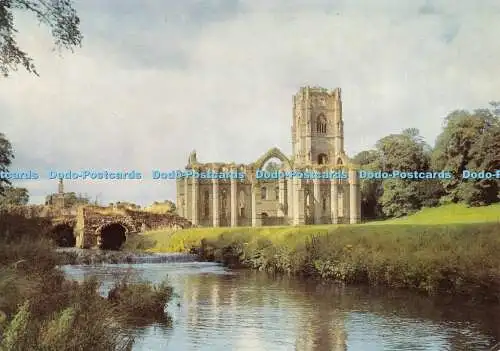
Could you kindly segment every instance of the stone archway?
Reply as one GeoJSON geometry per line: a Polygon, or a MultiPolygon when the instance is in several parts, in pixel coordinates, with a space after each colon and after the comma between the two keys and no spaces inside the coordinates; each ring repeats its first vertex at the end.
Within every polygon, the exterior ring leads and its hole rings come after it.
{"type": "Polygon", "coordinates": [[[96,232],[98,239],[98,248],[105,250],[120,250],[125,242],[127,235],[129,232],[127,226],[119,222],[113,222],[101,226],[96,232]]]}
{"type": "Polygon", "coordinates": [[[291,161],[276,147],[269,150],[254,163],[254,168],[257,170],[262,168],[267,161],[273,158],[275,158],[281,161],[287,169],[291,169],[291,161]]]}
{"type": "Polygon", "coordinates": [[[51,231],[51,236],[55,242],[59,247],[76,247],[76,239],[73,226],[68,223],[62,223],[53,227],[51,231]]]}

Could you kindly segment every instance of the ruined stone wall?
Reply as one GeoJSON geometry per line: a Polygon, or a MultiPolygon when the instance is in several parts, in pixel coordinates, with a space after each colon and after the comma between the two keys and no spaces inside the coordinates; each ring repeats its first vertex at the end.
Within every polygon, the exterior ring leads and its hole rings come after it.
{"type": "Polygon", "coordinates": [[[133,210],[111,211],[102,211],[99,209],[91,207],[82,207],[79,212],[76,218],[75,233],[77,237],[77,247],[84,248],[92,248],[97,246],[101,229],[111,224],[116,223],[122,225],[126,230],[128,235],[137,233],[147,230],[165,228],[176,228],[178,229],[190,227],[191,223],[186,219],[175,214],[159,214],[133,210]]]}
{"type": "Polygon", "coordinates": [[[127,216],[131,218],[131,219],[138,231],[150,230],[154,229],[167,228],[175,228],[179,229],[191,227],[191,222],[184,218],[176,214],[172,213],[167,213],[163,214],[140,211],[126,210],[127,216]]]}
{"type": "Polygon", "coordinates": [[[21,205],[17,206],[9,206],[4,209],[13,214],[21,215],[27,218],[33,218],[37,217],[48,218],[53,218],[76,214],[74,209],[64,209],[56,208],[52,206],[42,205],[21,205]]]}
{"type": "Polygon", "coordinates": [[[128,233],[134,233],[138,231],[134,223],[130,217],[120,214],[107,214],[100,213],[92,208],[81,208],[78,218],[78,224],[76,230],[81,237],[77,242],[77,246],[83,248],[93,248],[97,246],[98,241],[98,237],[100,234],[100,230],[107,225],[118,223],[125,227],[128,233]]]}

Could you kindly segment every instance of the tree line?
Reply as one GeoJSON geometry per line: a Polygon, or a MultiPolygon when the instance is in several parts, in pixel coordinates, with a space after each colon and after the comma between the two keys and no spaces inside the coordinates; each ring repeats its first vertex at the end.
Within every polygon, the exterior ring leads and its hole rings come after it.
{"type": "Polygon", "coordinates": [[[477,109],[473,111],[457,110],[450,113],[445,117],[442,129],[433,148],[425,141],[418,129],[412,128],[404,130],[399,134],[392,134],[379,139],[374,149],[362,151],[353,157],[352,162],[367,170],[384,171],[449,171],[454,176],[450,179],[433,179],[421,180],[399,179],[361,179],[362,212],[363,218],[376,218],[399,217],[413,213],[424,207],[431,207],[449,203],[464,203],[470,206],[484,206],[500,201],[500,179],[462,179],[463,170],[496,172],[500,167],[500,102],[491,102],[489,108],[477,109]]]}

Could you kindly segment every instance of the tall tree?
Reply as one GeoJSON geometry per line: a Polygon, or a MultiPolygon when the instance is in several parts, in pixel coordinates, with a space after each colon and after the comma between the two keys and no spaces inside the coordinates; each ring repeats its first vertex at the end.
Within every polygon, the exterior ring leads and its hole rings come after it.
{"type": "MultiPolygon", "coordinates": [[[[361,205],[361,214],[364,219],[373,219],[382,217],[383,213],[380,205],[379,200],[383,192],[382,181],[381,179],[360,179],[361,205]]],[[[360,169],[368,171],[376,171],[380,170],[380,153],[376,150],[366,150],[359,153],[353,157],[352,162],[360,167],[360,169]]]]}
{"type": "Polygon", "coordinates": [[[29,194],[27,188],[15,187],[5,187],[3,195],[0,196],[0,206],[6,206],[27,205],[29,201],[29,194]]]}
{"type": "Polygon", "coordinates": [[[11,143],[9,141],[3,133],[0,133],[0,196],[3,194],[6,186],[10,186],[10,180],[6,177],[1,175],[3,173],[8,172],[8,168],[11,164],[14,156],[11,143]]]}
{"type": "MultiPolygon", "coordinates": [[[[425,206],[436,206],[443,192],[439,179],[386,179],[382,181],[383,191],[378,192],[382,194],[378,200],[383,212],[386,216],[397,217],[409,214],[418,210],[425,206]]],[[[376,145],[380,158],[380,169],[385,171],[426,172],[430,170],[431,148],[420,135],[419,129],[414,128],[404,129],[401,134],[393,134],[379,140],[376,145]]]]}
{"type": "Polygon", "coordinates": [[[26,11],[32,14],[42,24],[46,25],[51,31],[55,44],[58,49],[67,49],[71,50],[75,47],[80,46],[83,38],[79,28],[80,20],[75,11],[70,0],[0,0],[0,73],[5,77],[9,76],[9,72],[16,71],[19,65],[23,66],[28,72],[38,75],[38,73],[31,57],[19,47],[15,37],[18,31],[14,24],[15,20],[15,15],[17,11],[26,11]]]}
{"type": "Polygon", "coordinates": [[[382,169],[390,171],[394,170],[407,171],[412,171],[416,170],[423,171],[429,169],[429,158],[430,146],[426,144],[420,135],[418,129],[412,128],[404,130],[401,134],[392,134],[381,139],[377,142],[376,146],[379,153],[382,169]]]}
{"type": "Polygon", "coordinates": [[[498,181],[492,180],[463,180],[462,175],[464,170],[479,171],[492,171],[500,168],[500,119],[497,106],[492,102],[492,109],[479,109],[472,112],[462,110],[450,113],[445,120],[443,131],[438,137],[432,156],[432,163],[435,168],[450,170],[454,175],[453,179],[443,182],[447,193],[446,200],[454,202],[464,201],[471,205],[483,205],[498,201],[498,181]]]}

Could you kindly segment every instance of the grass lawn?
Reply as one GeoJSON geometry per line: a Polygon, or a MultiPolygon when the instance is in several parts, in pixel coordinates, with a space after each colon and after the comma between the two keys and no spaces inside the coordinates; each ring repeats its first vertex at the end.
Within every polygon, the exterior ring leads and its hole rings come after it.
{"type": "Polygon", "coordinates": [[[462,204],[452,204],[434,208],[426,208],[410,216],[392,220],[375,222],[370,224],[384,224],[439,224],[462,223],[476,223],[493,222],[500,223],[500,203],[498,203],[493,205],[481,207],[468,207],[462,204]]]}
{"type": "Polygon", "coordinates": [[[316,225],[273,227],[242,227],[230,228],[226,227],[216,228],[191,228],[178,231],[164,230],[151,231],[140,235],[140,240],[130,244],[136,247],[155,252],[181,252],[198,245],[202,239],[216,239],[222,234],[249,234],[269,240],[276,244],[292,247],[304,242],[304,237],[312,235],[320,235],[332,232],[358,233],[369,236],[375,234],[392,233],[396,232],[400,234],[406,232],[411,233],[415,232],[414,226],[424,226],[429,228],[419,228],[425,232],[435,226],[443,226],[454,227],[474,223],[500,223],[500,204],[483,207],[469,208],[460,204],[453,204],[434,208],[428,208],[410,216],[386,221],[377,221],[356,225],[316,225]]]}

